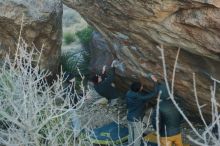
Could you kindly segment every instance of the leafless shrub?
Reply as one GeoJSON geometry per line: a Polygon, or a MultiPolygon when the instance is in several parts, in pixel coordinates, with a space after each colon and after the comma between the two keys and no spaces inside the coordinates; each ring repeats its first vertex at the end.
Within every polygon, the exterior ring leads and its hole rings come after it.
{"type": "Polygon", "coordinates": [[[20,38],[16,53],[15,59],[11,59],[7,55],[5,62],[0,71],[0,120],[4,125],[4,127],[0,129],[0,143],[4,145],[43,145],[41,144],[50,145],[67,145],[73,142],[74,133],[71,127],[72,113],[81,107],[85,98],[85,91],[83,86],[81,86],[83,95],[79,96],[76,92],[75,95],[66,92],[66,88],[65,90],[62,85],[65,80],[62,74],[49,86],[45,78],[51,73],[39,69],[39,65],[41,53],[37,49],[33,47],[32,50],[28,50],[27,44],[20,38]],[[74,97],[80,98],[79,102],[75,105],[75,109],[71,108],[72,106],[70,100],[74,97]]]}

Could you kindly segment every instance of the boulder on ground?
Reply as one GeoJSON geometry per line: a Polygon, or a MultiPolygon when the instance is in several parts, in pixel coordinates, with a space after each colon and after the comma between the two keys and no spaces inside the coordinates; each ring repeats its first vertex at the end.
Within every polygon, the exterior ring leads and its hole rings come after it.
{"type": "Polygon", "coordinates": [[[20,32],[21,30],[21,36],[24,40],[30,47],[35,46],[39,49],[43,48],[43,51],[40,64],[40,67],[44,69],[48,69],[53,72],[57,72],[58,71],[60,52],[61,54],[62,32],[62,0],[0,0],[0,51],[0,57],[2,60],[9,51],[12,56],[15,54],[16,48],[18,41],[20,32]]]}

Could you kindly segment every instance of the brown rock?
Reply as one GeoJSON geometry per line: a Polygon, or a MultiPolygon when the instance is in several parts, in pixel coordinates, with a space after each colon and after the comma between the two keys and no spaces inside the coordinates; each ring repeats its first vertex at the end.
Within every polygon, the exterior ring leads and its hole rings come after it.
{"type": "Polygon", "coordinates": [[[22,32],[21,36],[30,47],[33,43],[38,49],[41,49],[43,45],[44,47],[43,53],[40,64],[41,68],[48,69],[53,72],[57,72],[58,70],[60,51],[61,53],[62,24],[62,4],[61,0],[36,0],[38,1],[32,0],[0,0],[0,50],[1,50],[0,54],[0,58],[4,58],[5,54],[10,50],[10,54],[14,54],[18,40],[19,36],[20,28],[22,21],[22,15],[23,17],[23,25],[22,32]]]}
{"type": "Polygon", "coordinates": [[[110,65],[113,59],[113,57],[110,50],[111,49],[109,45],[102,35],[98,32],[93,32],[92,36],[92,40],[90,44],[89,51],[92,57],[91,57],[90,61],[89,70],[92,72],[90,73],[95,73],[99,72],[101,73],[103,65],[110,65]]]}
{"type": "MultiPolygon", "coordinates": [[[[210,115],[210,86],[213,84],[206,74],[209,74],[220,80],[220,69],[219,65],[220,61],[220,4],[219,0],[186,0],[182,1],[176,0],[171,1],[153,0],[104,0],[100,1],[96,0],[82,0],[78,1],[72,0],[64,0],[65,4],[75,9],[92,25],[112,44],[112,50],[120,60],[123,60],[126,66],[126,70],[122,76],[128,79],[138,79],[140,75],[140,72],[149,72],[158,73],[162,79],[163,77],[163,71],[160,51],[155,47],[158,45],[163,44],[165,49],[165,56],[167,65],[167,69],[170,79],[172,75],[172,70],[175,59],[177,48],[180,47],[181,49],[180,55],[177,67],[175,93],[180,96],[186,108],[197,114],[197,109],[195,105],[195,100],[193,91],[192,74],[194,72],[196,73],[197,89],[201,105],[206,104],[208,105],[202,109],[206,116],[210,115]]],[[[218,84],[216,97],[219,99],[219,86],[218,84]]],[[[144,80],[147,86],[149,87],[150,83],[144,80]]]]}

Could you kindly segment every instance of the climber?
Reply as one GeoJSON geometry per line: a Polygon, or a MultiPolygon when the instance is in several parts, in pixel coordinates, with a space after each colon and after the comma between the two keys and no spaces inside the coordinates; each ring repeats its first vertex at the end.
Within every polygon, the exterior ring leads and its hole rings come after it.
{"type": "Polygon", "coordinates": [[[150,76],[150,77],[154,82],[154,90],[151,92],[146,93],[146,92],[143,91],[143,85],[139,82],[133,82],[130,87],[130,89],[126,94],[127,104],[128,114],[127,112],[128,127],[129,131],[128,142],[133,146],[140,146],[142,142],[141,141],[142,135],[144,131],[143,130],[143,123],[142,123],[144,115],[145,115],[146,107],[146,103],[148,102],[158,95],[157,90],[157,78],[153,75],[150,76]]]}
{"type": "MultiPolygon", "coordinates": [[[[170,98],[167,88],[165,83],[161,83],[159,84],[158,85],[158,90],[160,93],[159,114],[158,112],[159,118],[158,116],[159,121],[158,128],[159,128],[160,140],[161,146],[172,146],[173,144],[176,146],[183,146],[180,126],[181,126],[181,122],[183,122],[183,119],[181,115],[175,106],[170,98]]],[[[152,119],[152,124],[155,130],[156,130],[157,123],[156,118],[157,120],[157,107],[155,106],[151,119],[152,119]]]]}
{"type": "Polygon", "coordinates": [[[116,104],[115,101],[116,101],[115,99],[119,97],[119,94],[113,83],[113,82],[115,78],[115,67],[117,66],[118,62],[117,60],[113,60],[110,70],[108,74],[106,74],[106,66],[103,66],[102,73],[101,75],[96,75],[92,77],[92,82],[94,83],[94,87],[97,92],[102,96],[108,99],[109,103],[112,105],[116,104]]]}

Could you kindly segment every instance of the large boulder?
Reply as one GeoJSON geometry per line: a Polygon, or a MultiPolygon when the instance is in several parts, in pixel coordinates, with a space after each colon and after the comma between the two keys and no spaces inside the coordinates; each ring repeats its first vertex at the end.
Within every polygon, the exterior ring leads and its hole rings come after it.
{"type": "MultiPolygon", "coordinates": [[[[205,113],[206,117],[210,117],[210,100],[211,96],[210,91],[210,87],[213,83],[208,76],[211,75],[220,80],[220,67],[218,66],[220,62],[220,0],[186,0],[182,1],[178,0],[165,0],[126,0],[122,1],[114,0],[77,0],[64,0],[65,4],[75,9],[92,25],[100,32],[112,46],[113,55],[123,61],[126,66],[126,71],[120,75],[126,79],[137,79],[139,78],[149,87],[151,83],[144,79],[140,76],[140,72],[149,72],[158,73],[161,79],[163,76],[163,68],[160,50],[155,46],[162,44],[164,45],[165,56],[169,78],[170,80],[172,76],[172,70],[177,52],[177,48],[181,48],[180,54],[177,66],[175,85],[175,93],[182,98],[180,98],[185,107],[192,111],[197,111],[194,94],[192,78],[194,72],[196,73],[197,91],[201,106],[202,104],[208,104],[201,109],[205,113]]],[[[217,86],[217,94],[216,96],[219,100],[219,86],[217,86]]]]}
{"type": "Polygon", "coordinates": [[[43,45],[43,51],[40,66],[45,69],[48,69],[53,72],[58,72],[59,59],[61,50],[62,30],[62,0],[0,0],[0,59],[4,58],[5,54],[10,52],[10,54],[14,54],[18,40],[23,16],[23,25],[21,33],[21,36],[28,45],[31,46],[34,44],[36,48],[41,49],[43,45]]]}
{"type": "Polygon", "coordinates": [[[98,32],[94,31],[92,34],[92,38],[89,47],[88,47],[91,58],[90,59],[89,69],[91,73],[94,73],[101,72],[103,65],[107,65],[111,64],[111,63],[113,59],[113,55],[111,53],[111,48],[110,46],[103,36],[98,32]]]}

